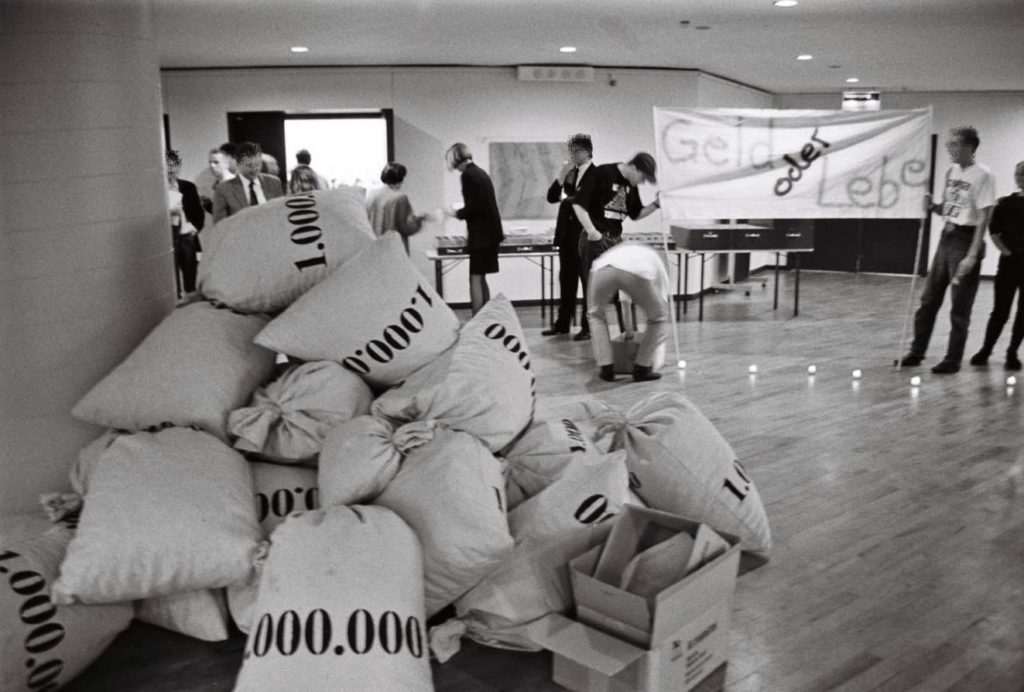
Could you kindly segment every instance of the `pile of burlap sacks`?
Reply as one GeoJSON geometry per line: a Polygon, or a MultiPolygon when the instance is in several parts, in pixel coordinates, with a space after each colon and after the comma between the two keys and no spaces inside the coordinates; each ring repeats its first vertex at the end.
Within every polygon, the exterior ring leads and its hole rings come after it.
{"type": "Polygon", "coordinates": [[[534,375],[525,339],[511,304],[499,295],[464,325],[412,265],[397,233],[373,238],[358,191],[342,188],[274,200],[225,220],[206,236],[199,293],[180,305],[121,363],[74,407],[74,416],[109,429],[83,450],[69,477],[75,492],[44,497],[52,525],[33,518],[5,521],[0,532],[0,599],[3,690],[55,689],[86,667],[134,617],[203,640],[227,639],[231,621],[249,634],[237,690],[432,689],[427,618],[452,613],[432,638],[441,661],[453,654],[462,635],[495,646],[532,649],[519,628],[546,614],[571,608],[566,562],[604,539],[623,503],[635,502],[684,515],[741,537],[745,548],[766,553],[771,544],[767,521],[755,486],[711,423],[679,394],[658,393],[624,413],[593,402],[577,420],[538,418],[534,375]],[[290,365],[277,365],[277,354],[287,354],[290,365]]]}

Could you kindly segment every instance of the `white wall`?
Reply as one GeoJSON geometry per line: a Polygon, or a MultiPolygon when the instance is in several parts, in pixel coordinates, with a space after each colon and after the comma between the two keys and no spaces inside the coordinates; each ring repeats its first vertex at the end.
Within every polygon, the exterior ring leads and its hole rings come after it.
{"type": "MultiPolygon", "coordinates": [[[[207,151],[227,140],[227,111],[393,108],[395,119],[395,157],[410,169],[404,188],[417,211],[435,210],[462,198],[457,174],[445,172],[444,152],[455,140],[469,144],[479,165],[488,169],[488,144],[493,141],[562,141],[575,132],[583,131],[592,134],[597,163],[626,160],[639,150],[654,152],[653,107],[744,106],[769,107],[773,98],[768,94],[692,71],[664,70],[599,70],[593,83],[518,82],[513,68],[345,68],[167,71],[163,72],[164,101],[173,143],[185,160],[183,175],[194,178],[204,167],[207,151]]],[[[539,298],[539,270],[523,260],[502,260],[501,271],[491,282],[492,293],[504,292],[512,299],[539,298]]],[[[450,220],[426,225],[424,231],[411,239],[411,253],[423,274],[433,280],[433,267],[423,253],[434,246],[435,235],[464,233],[464,224],[450,220]]],[[[467,263],[462,263],[445,276],[445,296],[449,301],[468,302],[467,263]]],[[[506,225],[542,230],[553,227],[554,220],[507,220],[506,225]]],[[[655,214],[630,226],[638,230],[660,231],[660,219],[655,214]]],[[[645,186],[640,197],[649,201],[656,190],[645,186]]]]}
{"type": "MultiPolygon", "coordinates": [[[[913,109],[931,106],[933,110],[933,131],[939,137],[936,155],[936,189],[941,195],[941,177],[949,160],[943,145],[950,128],[959,125],[972,125],[978,129],[981,141],[976,159],[990,168],[996,178],[996,193],[999,197],[1010,193],[1015,189],[1013,170],[1016,163],[1024,159],[1024,92],[940,93],[882,93],[881,97],[882,109],[913,109]]],[[[778,95],[775,100],[775,108],[812,108],[839,109],[841,96],[837,93],[820,94],[778,95]]],[[[989,240],[982,268],[982,275],[995,275],[998,254],[989,240]]],[[[929,256],[935,250],[938,234],[933,232],[930,238],[929,256]]]]}

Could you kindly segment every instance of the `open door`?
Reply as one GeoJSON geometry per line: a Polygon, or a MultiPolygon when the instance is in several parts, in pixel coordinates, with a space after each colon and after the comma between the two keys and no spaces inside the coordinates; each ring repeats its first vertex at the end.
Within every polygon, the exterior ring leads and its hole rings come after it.
{"type": "Polygon", "coordinates": [[[238,112],[228,113],[228,137],[230,142],[239,142],[250,141],[260,144],[263,152],[271,155],[277,160],[279,167],[279,176],[283,185],[287,190],[287,180],[288,162],[285,157],[286,153],[285,140],[285,111],[262,111],[260,112],[238,112]]]}

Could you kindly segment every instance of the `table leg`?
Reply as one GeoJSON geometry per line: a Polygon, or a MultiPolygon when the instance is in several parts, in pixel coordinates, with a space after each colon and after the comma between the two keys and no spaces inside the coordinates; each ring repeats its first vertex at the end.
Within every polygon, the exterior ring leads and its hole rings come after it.
{"type": "Polygon", "coordinates": [[[679,303],[681,299],[680,296],[681,270],[681,253],[676,253],[677,275],[675,298],[675,306],[676,320],[680,320],[680,307],[679,303]]]}
{"type": "Polygon", "coordinates": [[[777,310],[778,306],[779,282],[779,259],[780,253],[776,251],[775,256],[774,279],[774,289],[773,310],[777,310]]]}
{"type": "Polygon", "coordinates": [[[705,258],[703,252],[698,255],[700,263],[700,273],[699,296],[699,321],[703,320],[704,295],[703,294],[705,267],[705,258]]]}
{"type": "Polygon", "coordinates": [[[688,272],[690,253],[686,251],[685,255],[684,270],[683,293],[682,297],[683,307],[683,314],[686,314],[688,310],[688,305],[686,299],[686,292],[688,289],[688,272]]]}
{"type": "Polygon", "coordinates": [[[555,258],[553,254],[550,258],[551,263],[548,276],[549,286],[550,306],[549,304],[550,321],[553,326],[556,321],[556,303],[554,291],[555,258]]]}
{"type": "Polygon", "coordinates": [[[435,289],[439,296],[443,299],[443,279],[442,266],[443,260],[439,258],[434,260],[435,276],[435,289]]]}
{"type": "Polygon", "coordinates": [[[547,306],[544,276],[546,263],[545,258],[542,254],[540,257],[540,279],[541,301],[541,310],[542,324],[545,324],[546,320],[546,308],[547,306]]]}
{"type": "Polygon", "coordinates": [[[799,297],[800,275],[800,253],[795,253],[794,264],[795,262],[794,301],[794,316],[798,316],[799,312],[799,297]]]}

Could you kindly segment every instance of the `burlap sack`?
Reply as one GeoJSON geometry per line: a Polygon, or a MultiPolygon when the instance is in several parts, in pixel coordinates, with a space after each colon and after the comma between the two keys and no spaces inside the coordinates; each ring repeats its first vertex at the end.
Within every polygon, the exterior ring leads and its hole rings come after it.
{"type": "Polygon", "coordinates": [[[624,413],[610,408],[594,418],[598,440],[610,437],[610,450],[625,449],[632,488],[649,507],[682,515],[693,520],[706,523],[714,529],[739,536],[744,550],[767,552],[771,546],[771,535],[764,506],[751,476],[739,463],[732,448],[707,418],[683,396],[675,393],[661,392],[641,401],[624,413]]]}
{"type": "Polygon", "coordinates": [[[324,506],[357,504],[371,502],[380,495],[398,472],[404,455],[416,447],[434,438],[434,421],[417,421],[399,426],[373,416],[361,416],[330,430],[324,440],[318,467],[320,493],[324,506]]]}
{"type": "Polygon", "coordinates": [[[371,407],[372,414],[402,422],[431,419],[448,428],[470,433],[483,442],[491,451],[496,452],[513,440],[532,420],[535,407],[535,381],[525,340],[513,307],[503,295],[491,299],[460,331],[457,343],[434,362],[411,375],[401,386],[386,392],[376,399],[371,407]]]}
{"type": "Polygon", "coordinates": [[[506,488],[509,499],[508,505],[510,510],[516,507],[525,499],[534,496],[559,478],[570,463],[583,461],[588,451],[588,442],[574,422],[568,419],[551,419],[547,420],[535,420],[514,440],[500,452],[500,456],[508,460],[509,477],[506,488]]]}
{"type": "Polygon", "coordinates": [[[455,342],[459,325],[457,317],[411,262],[397,233],[386,233],[296,302],[258,335],[256,341],[265,347],[306,360],[329,360],[338,362],[376,387],[391,386],[435,359],[455,342]]]}
{"type": "Polygon", "coordinates": [[[101,605],[72,605],[54,606],[50,600],[50,590],[73,533],[65,527],[55,527],[40,513],[36,514],[0,517],[0,627],[0,688],[6,692],[24,692],[56,689],[70,681],[102,653],[119,632],[127,627],[132,617],[132,603],[101,605]]]}
{"type": "Polygon", "coordinates": [[[172,428],[157,432],[118,436],[102,454],[88,481],[88,491],[77,531],[51,591],[54,603],[106,603],[147,598],[191,590],[222,587],[248,576],[262,538],[255,514],[252,481],[248,465],[242,456],[209,434],[188,429],[172,428]]]}
{"type": "Polygon", "coordinates": [[[332,190],[315,191],[271,200],[228,217],[203,233],[204,251],[198,274],[198,289],[204,296],[244,312],[276,312],[285,308],[372,242],[374,236],[369,224],[362,198],[354,188],[343,186],[332,190]]]}
{"type": "Polygon", "coordinates": [[[228,418],[228,431],[235,437],[234,448],[280,463],[315,460],[323,439],[329,429],[354,417],[368,413],[374,395],[363,380],[334,362],[317,361],[291,367],[275,381],[257,391],[249,405],[231,412],[228,418]]]}
{"type": "Polygon", "coordinates": [[[111,428],[137,431],[169,424],[183,427],[195,425],[227,441],[227,417],[230,412],[246,404],[257,387],[270,379],[275,365],[275,354],[251,342],[267,321],[265,317],[241,314],[206,302],[197,302],[177,308],[152,331],[127,358],[87,393],[72,410],[72,415],[81,420],[111,428]]]}
{"type": "Polygon", "coordinates": [[[263,569],[253,624],[245,649],[243,663],[235,689],[240,692],[371,690],[419,691],[433,689],[424,624],[422,552],[415,534],[397,515],[379,506],[334,507],[291,516],[276,530],[272,547],[263,569]]]}
{"type": "Polygon", "coordinates": [[[427,615],[432,615],[461,596],[497,567],[513,547],[513,541],[509,532],[500,464],[479,442],[467,434],[438,428],[432,440],[408,452],[400,471],[377,498],[374,503],[389,508],[404,519],[416,532],[423,544],[427,615]]]}
{"type": "Polygon", "coordinates": [[[250,462],[250,469],[252,474],[256,505],[257,518],[264,537],[270,537],[277,526],[291,513],[318,509],[320,505],[316,469],[290,465],[286,466],[260,462],[250,462]]]}
{"type": "Polygon", "coordinates": [[[629,497],[625,453],[619,452],[608,455],[601,455],[569,465],[562,476],[509,514],[509,523],[516,546],[497,569],[456,602],[457,615],[467,624],[469,636],[478,642],[493,646],[529,650],[538,648],[517,630],[522,626],[552,612],[566,613],[572,605],[570,580],[567,565],[568,561],[605,540],[612,525],[609,519],[618,513],[629,497]]]}

